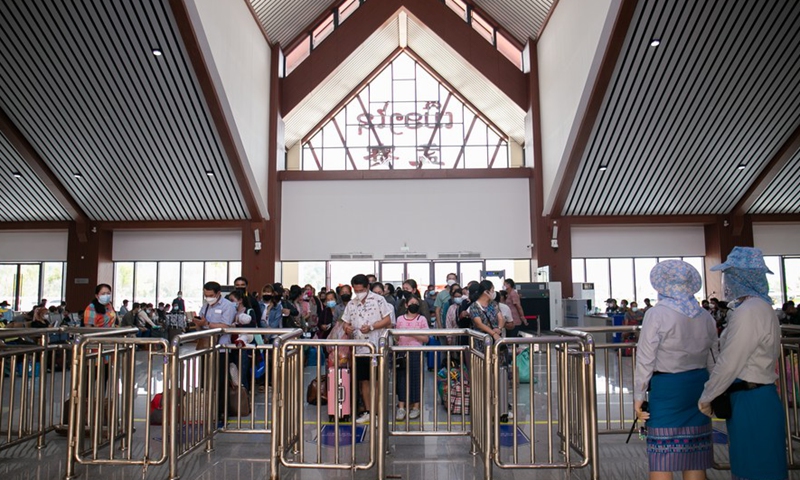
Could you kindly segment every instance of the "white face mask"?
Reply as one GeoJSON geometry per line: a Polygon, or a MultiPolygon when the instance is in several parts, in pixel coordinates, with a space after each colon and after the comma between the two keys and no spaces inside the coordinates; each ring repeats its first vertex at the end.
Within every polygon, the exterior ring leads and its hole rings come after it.
{"type": "Polygon", "coordinates": [[[456,282],[456,280],[452,279],[448,279],[446,283],[447,283],[448,286],[451,286],[455,284],[456,282]]]}
{"type": "Polygon", "coordinates": [[[463,302],[464,298],[465,297],[457,297],[453,299],[455,304],[461,304],[463,302]]]}
{"type": "Polygon", "coordinates": [[[354,294],[355,298],[359,301],[363,301],[367,296],[368,292],[364,291],[363,292],[359,292],[354,294]]]}
{"type": "Polygon", "coordinates": [[[211,297],[205,297],[205,301],[208,305],[212,305],[216,303],[217,301],[217,297],[215,296],[211,297]]]}
{"type": "Polygon", "coordinates": [[[631,307],[631,310],[634,312],[636,312],[640,309],[637,307],[631,307]]]}
{"type": "Polygon", "coordinates": [[[496,299],[497,295],[495,291],[493,290],[491,290],[487,292],[489,296],[490,301],[492,301],[496,299]]]}

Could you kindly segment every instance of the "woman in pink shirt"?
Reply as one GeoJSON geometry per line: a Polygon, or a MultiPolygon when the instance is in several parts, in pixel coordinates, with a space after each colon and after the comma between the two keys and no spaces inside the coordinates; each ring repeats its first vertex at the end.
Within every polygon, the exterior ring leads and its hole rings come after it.
{"type": "MultiPolygon", "coordinates": [[[[395,419],[400,422],[406,418],[406,404],[410,404],[408,419],[417,419],[420,415],[420,387],[421,357],[418,352],[406,352],[405,357],[397,368],[397,386],[398,406],[395,419]]],[[[425,330],[429,328],[427,319],[420,314],[420,300],[415,296],[411,296],[407,301],[407,311],[396,319],[396,330],[425,330]]],[[[420,346],[428,342],[428,335],[415,335],[413,336],[398,336],[397,346],[420,346]]]]}

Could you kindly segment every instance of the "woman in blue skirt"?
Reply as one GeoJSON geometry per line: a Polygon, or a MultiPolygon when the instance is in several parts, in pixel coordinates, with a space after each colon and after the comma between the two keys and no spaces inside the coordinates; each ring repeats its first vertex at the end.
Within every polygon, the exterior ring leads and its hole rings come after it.
{"type": "Polygon", "coordinates": [[[785,423],[782,407],[775,383],[778,377],[776,369],[781,343],[779,321],[772,306],[766,274],[771,273],[765,264],[761,251],[755,248],[735,247],[724,263],[710,269],[722,272],[723,289],[726,298],[735,306],[727,315],[728,324],[721,336],[721,350],[710,378],[706,384],[699,403],[699,409],[708,416],[712,415],[711,401],[729,389],[732,411],[731,418],[727,422],[732,480],[784,480],[788,478],[785,423]]]}
{"type": "Polygon", "coordinates": [[[651,480],[672,480],[674,471],[682,471],[684,480],[704,480],[706,469],[713,467],[713,452],[711,420],[697,409],[697,402],[709,376],[708,369],[710,354],[718,342],[714,319],[700,305],[693,295],[701,289],[701,277],[695,268],[688,263],[676,260],[667,260],[657,264],[650,273],[650,281],[658,293],[658,304],[645,313],[638,346],[634,387],[635,411],[641,422],[646,420],[648,460],[651,480]],[[649,388],[649,413],[641,410],[649,388]]]}

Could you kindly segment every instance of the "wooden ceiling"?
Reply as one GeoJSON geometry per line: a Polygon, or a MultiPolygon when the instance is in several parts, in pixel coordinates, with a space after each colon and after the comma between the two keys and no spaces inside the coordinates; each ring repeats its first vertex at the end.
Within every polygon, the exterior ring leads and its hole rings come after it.
{"type": "MultiPolygon", "coordinates": [[[[738,2],[719,0],[700,2],[685,0],[665,2],[639,1],[627,39],[564,208],[563,215],[650,215],[723,214],[730,213],[800,124],[800,1],[738,2]],[[656,38],[661,45],[650,46],[656,38]]],[[[784,173],[774,180],[781,183],[767,188],[772,198],[764,197],[753,210],[798,214],[796,199],[800,194],[800,183],[789,184],[784,173]]]]}

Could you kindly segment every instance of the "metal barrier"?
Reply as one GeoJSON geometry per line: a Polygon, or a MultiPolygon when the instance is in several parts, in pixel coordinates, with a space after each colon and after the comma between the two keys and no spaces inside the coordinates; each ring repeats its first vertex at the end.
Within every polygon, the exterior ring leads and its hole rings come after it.
{"type": "Polygon", "coordinates": [[[277,410],[274,417],[280,420],[276,423],[273,441],[271,479],[278,479],[279,467],[352,470],[369,470],[379,463],[379,473],[382,469],[383,455],[379,455],[382,431],[376,419],[385,417],[382,394],[384,358],[378,354],[378,349],[368,341],[354,340],[318,340],[292,339],[281,343],[280,348],[277,388],[277,410]],[[358,410],[359,386],[359,367],[357,359],[369,358],[369,375],[373,381],[365,407],[370,412],[368,425],[357,426],[355,420],[358,410]],[[311,348],[316,348],[316,365],[308,380],[316,380],[318,386],[312,417],[307,420],[305,403],[302,390],[306,384],[305,369],[306,359],[311,348]],[[328,422],[324,421],[322,410],[322,387],[323,375],[327,382],[337,382],[337,387],[330,389],[334,396],[328,395],[327,402],[332,402],[337,411],[328,422]],[[323,374],[323,348],[335,361],[330,373],[323,374]],[[369,437],[367,448],[358,447],[359,426],[364,428],[363,437],[369,437]],[[323,450],[323,441],[330,441],[333,450],[323,450]],[[317,443],[314,449],[305,448],[308,440],[317,443]],[[338,384],[340,377],[350,388],[338,384]],[[340,418],[339,412],[344,416],[349,414],[350,418],[340,418]]]}
{"type": "Polygon", "coordinates": [[[492,351],[492,396],[493,414],[491,424],[493,438],[492,453],[494,464],[503,469],[567,469],[581,468],[591,465],[592,478],[598,478],[594,374],[594,347],[591,336],[570,330],[558,330],[559,336],[536,337],[528,335],[512,338],[504,338],[494,344],[492,351]],[[526,389],[520,381],[520,377],[527,377],[528,383],[526,389]],[[528,356],[527,367],[521,359],[522,355],[528,356]],[[541,377],[545,384],[541,385],[536,381],[541,377]],[[554,383],[553,366],[556,370],[554,383]]]}

